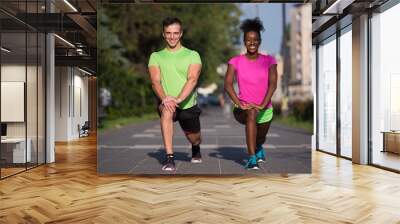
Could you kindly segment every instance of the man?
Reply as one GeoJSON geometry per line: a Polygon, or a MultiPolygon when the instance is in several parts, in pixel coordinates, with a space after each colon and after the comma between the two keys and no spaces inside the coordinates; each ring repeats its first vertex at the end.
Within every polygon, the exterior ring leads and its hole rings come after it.
{"type": "Polygon", "coordinates": [[[201,111],[197,105],[197,95],[195,89],[201,70],[201,60],[198,53],[182,46],[181,41],[182,33],[182,22],[177,18],[173,18],[169,17],[163,20],[163,36],[167,45],[163,50],[151,53],[148,66],[152,83],[152,87],[159,100],[158,110],[160,115],[160,121],[163,140],[166,152],[166,158],[163,163],[162,170],[169,171],[176,171],[172,143],[173,137],[173,122],[178,121],[187,138],[192,145],[192,163],[201,163],[200,145],[201,141],[200,122],[199,118],[201,111]]]}

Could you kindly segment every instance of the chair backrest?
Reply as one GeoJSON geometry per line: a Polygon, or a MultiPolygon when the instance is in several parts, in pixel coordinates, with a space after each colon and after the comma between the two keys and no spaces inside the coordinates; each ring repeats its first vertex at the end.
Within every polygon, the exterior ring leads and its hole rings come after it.
{"type": "Polygon", "coordinates": [[[89,121],[85,121],[84,126],[83,124],[82,129],[89,129],[90,128],[89,121]]]}

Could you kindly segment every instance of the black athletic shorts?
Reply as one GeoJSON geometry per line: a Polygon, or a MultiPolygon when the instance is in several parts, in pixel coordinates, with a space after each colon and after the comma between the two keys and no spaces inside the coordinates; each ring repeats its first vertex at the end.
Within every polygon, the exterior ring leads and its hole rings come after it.
{"type": "MultiPolygon", "coordinates": [[[[185,133],[196,133],[200,132],[201,127],[200,126],[200,120],[199,118],[201,113],[201,109],[196,105],[193,106],[193,107],[185,109],[176,108],[173,119],[174,122],[178,121],[182,129],[185,133]]],[[[161,117],[161,112],[158,108],[158,113],[161,117]]]]}

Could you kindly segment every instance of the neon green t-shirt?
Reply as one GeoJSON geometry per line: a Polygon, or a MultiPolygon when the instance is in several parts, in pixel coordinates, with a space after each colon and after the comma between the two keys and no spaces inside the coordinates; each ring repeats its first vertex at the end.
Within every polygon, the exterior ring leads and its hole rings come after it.
{"type": "MultiPolygon", "coordinates": [[[[189,65],[194,64],[201,64],[201,60],[199,55],[196,51],[183,47],[181,47],[178,51],[172,52],[167,50],[166,48],[160,51],[154,52],[151,55],[149,61],[148,66],[157,66],[160,68],[161,78],[161,84],[166,95],[177,97],[180,93],[184,86],[188,78],[188,74],[189,65]]],[[[193,106],[197,103],[197,94],[194,90],[184,101],[179,104],[180,109],[185,109],[189,108],[193,106]]]]}

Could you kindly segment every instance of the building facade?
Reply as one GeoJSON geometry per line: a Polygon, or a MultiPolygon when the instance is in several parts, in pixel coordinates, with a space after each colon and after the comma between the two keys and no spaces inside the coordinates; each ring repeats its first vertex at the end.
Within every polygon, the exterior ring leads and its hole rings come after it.
{"type": "Polygon", "coordinates": [[[312,101],[312,76],[311,67],[312,63],[311,32],[311,4],[301,4],[293,8],[290,13],[291,22],[290,25],[290,65],[291,63],[290,75],[288,85],[288,89],[289,101],[312,101]]]}

